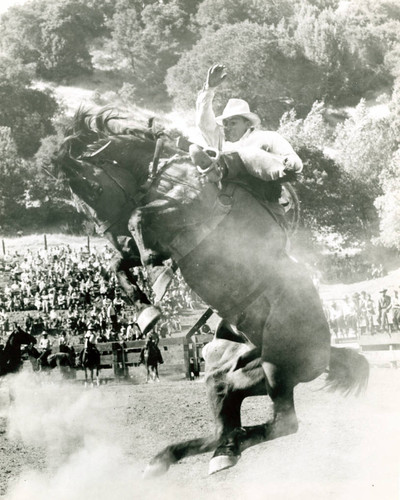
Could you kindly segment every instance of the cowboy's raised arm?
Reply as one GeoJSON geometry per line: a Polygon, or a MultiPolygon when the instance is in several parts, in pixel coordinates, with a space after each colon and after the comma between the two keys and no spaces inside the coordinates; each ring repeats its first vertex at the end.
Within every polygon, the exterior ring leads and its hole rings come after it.
{"type": "Polygon", "coordinates": [[[221,128],[216,122],[212,104],[215,93],[215,88],[225,79],[226,75],[225,67],[221,65],[215,64],[209,68],[206,80],[202,90],[199,92],[196,103],[196,124],[202,134],[204,139],[209,147],[215,148],[220,150],[222,148],[223,138],[223,134],[221,128]]]}

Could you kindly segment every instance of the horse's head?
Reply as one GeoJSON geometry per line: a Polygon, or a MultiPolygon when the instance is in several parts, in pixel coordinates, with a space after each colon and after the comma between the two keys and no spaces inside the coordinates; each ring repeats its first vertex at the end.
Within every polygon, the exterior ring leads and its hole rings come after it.
{"type": "Polygon", "coordinates": [[[7,345],[11,347],[15,347],[19,348],[21,345],[25,345],[36,344],[37,341],[35,337],[31,335],[26,332],[21,328],[18,325],[10,335],[7,341],[7,345]]]}
{"type": "Polygon", "coordinates": [[[66,133],[57,160],[57,166],[67,179],[73,193],[83,204],[81,208],[102,224],[104,229],[115,222],[128,215],[139,203],[141,194],[141,187],[146,183],[149,173],[149,166],[152,159],[155,147],[155,142],[148,130],[122,128],[118,129],[115,124],[120,118],[109,110],[93,113],[79,109],[66,133]]]}

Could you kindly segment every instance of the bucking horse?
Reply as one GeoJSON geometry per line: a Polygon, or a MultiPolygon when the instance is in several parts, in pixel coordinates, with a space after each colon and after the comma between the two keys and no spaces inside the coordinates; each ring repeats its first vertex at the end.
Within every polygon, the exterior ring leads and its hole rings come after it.
{"type": "MultiPolygon", "coordinates": [[[[222,319],[214,338],[204,350],[207,390],[216,426],[215,435],[169,445],[152,459],[146,471],[147,475],[160,474],[186,456],[213,451],[209,472],[213,473],[236,464],[243,450],[257,443],[274,439],[297,432],[298,424],[294,402],[294,389],[297,384],[309,382],[326,373],[326,386],[347,393],[360,393],[368,382],[369,366],[365,358],[351,349],[331,347],[329,329],[318,293],[305,267],[287,253],[287,235],[269,203],[257,196],[243,176],[240,180],[217,175],[218,182],[211,182],[210,170],[218,168],[218,162],[213,162],[207,172],[194,166],[189,156],[169,146],[163,150],[164,161],[158,154],[160,143],[145,127],[126,128],[108,113],[92,114],[79,110],[61,148],[57,162],[68,178],[73,191],[104,224],[106,232],[118,232],[135,257],[130,263],[147,267],[150,271],[167,259],[171,259],[179,268],[186,282],[222,319]],[[273,418],[263,425],[248,427],[241,426],[241,405],[246,396],[269,395],[273,404],[273,418]]],[[[119,236],[110,238],[119,249],[119,236]]]]}

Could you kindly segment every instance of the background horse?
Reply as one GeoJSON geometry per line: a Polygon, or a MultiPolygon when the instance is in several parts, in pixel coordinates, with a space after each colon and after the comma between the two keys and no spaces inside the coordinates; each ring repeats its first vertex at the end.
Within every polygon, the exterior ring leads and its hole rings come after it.
{"type": "Polygon", "coordinates": [[[88,380],[88,370],[90,373],[91,386],[94,386],[94,376],[96,379],[96,385],[99,386],[99,374],[101,362],[100,353],[96,347],[92,346],[87,346],[89,347],[84,348],[80,358],[80,364],[84,370],[85,374],[85,386],[87,386],[88,380]]]}
{"type": "Polygon", "coordinates": [[[36,338],[23,330],[17,325],[13,332],[9,336],[4,347],[0,352],[0,375],[17,372],[22,366],[23,362],[21,354],[21,345],[36,344],[36,338]]]}
{"type": "Polygon", "coordinates": [[[156,381],[160,382],[158,371],[158,366],[163,363],[161,353],[157,345],[153,341],[148,341],[141,351],[140,356],[140,362],[144,364],[146,368],[146,384],[149,380],[156,381]]]}
{"type": "Polygon", "coordinates": [[[69,379],[76,378],[76,365],[75,360],[76,356],[75,349],[71,346],[63,346],[63,351],[55,353],[51,353],[46,356],[40,356],[40,352],[32,344],[25,350],[31,362],[34,371],[43,372],[49,372],[55,368],[58,367],[63,378],[69,379]]]}
{"type": "MultiPolygon", "coordinates": [[[[286,253],[286,236],[269,204],[255,195],[249,188],[245,173],[238,179],[226,179],[215,185],[199,174],[187,155],[174,156],[148,178],[148,162],[156,143],[143,132],[133,131],[132,136],[113,134],[94,137],[86,145],[87,152],[97,151],[97,163],[114,162],[116,172],[124,158],[136,182],[128,186],[137,207],[129,220],[129,228],[140,254],[141,263],[150,267],[161,257],[170,256],[177,264],[190,287],[224,319],[207,349],[206,364],[208,393],[216,424],[216,436],[180,443],[169,447],[156,456],[148,468],[149,474],[162,472],[186,455],[214,450],[214,455],[210,463],[210,473],[236,464],[243,449],[257,441],[274,439],[297,431],[298,423],[294,405],[294,387],[299,383],[311,381],[328,371],[328,382],[332,388],[348,392],[361,390],[367,384],[369,368],[365,358],[349,349],[331,347],[329,329],[318,294],[305,268],[286,253]],[[240,408],[243,400],[248,396],[269,394],[273,404],[273,418],[254,432],[241,426],[240,408]]],[[[89,175],[94,175],[90,155],[81,153],[79,168],[89,175]]],[[[77,161],[73,156],[62,156],[65,163],[77,161]]],[[[95,200],[90,201],[93,210],[97,210],[95,200]]],[[[102,209],[113,203],[110,197],[102,209]]]]}

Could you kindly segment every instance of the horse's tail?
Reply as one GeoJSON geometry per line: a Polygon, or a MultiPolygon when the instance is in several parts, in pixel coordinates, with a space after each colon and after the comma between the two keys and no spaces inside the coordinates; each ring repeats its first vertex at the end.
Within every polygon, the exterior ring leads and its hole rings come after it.
{"type": "Polygon", "coordinates": [[[361,355],[353,349],[347,348],[343,348],[331,347],[330,354],[330,361],[328,371],[328,376],[326,382],[328,389],[341,391],[346,395],[353,393],[359,395],[364,392],[368,384],[369,374],[369,365],[365,357],[361,355]]]}

